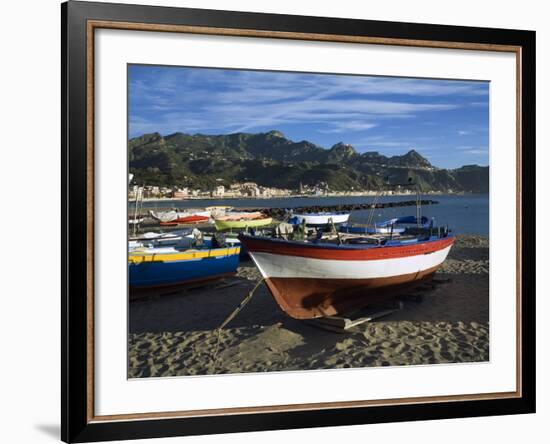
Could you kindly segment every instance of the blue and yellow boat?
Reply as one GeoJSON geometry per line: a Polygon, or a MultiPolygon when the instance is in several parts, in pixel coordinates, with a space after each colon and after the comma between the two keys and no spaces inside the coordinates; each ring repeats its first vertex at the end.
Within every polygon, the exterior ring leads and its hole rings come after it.
{"type": "Polygon", "coordinates": [[[220,278],[235,273],[239,262],[240,243],[231,243],[226,246],[216,248],[211,246],[210,241],[199,247],[187,248],[180,248],[176,246],[164,247],[137,247],[131,248],[128,255],[129,273],[129,284],[132,289],[143,289],[157,287],[165,287],[185,285],[220,278]]]}

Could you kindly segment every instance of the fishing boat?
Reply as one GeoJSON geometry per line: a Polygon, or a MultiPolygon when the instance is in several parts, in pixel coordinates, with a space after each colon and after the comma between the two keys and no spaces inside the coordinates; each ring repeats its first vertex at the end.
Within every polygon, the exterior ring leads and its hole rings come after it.
{"type": "Polygon", "coordinates": [[[162,225],[196,224],[201,223],[207,223],[210,219],[210,211],[182,211],[172,210],[170,211],[159,212],[151,211],[148,213],[162,225]]]}
{"type": "Polygon", "coordinates": [[[389,220],[372,224],[343,224],[338,227],[338,231],[343,233],[364,234],[385,234],[400,235],[406,231],[408,225],[412,225],[423,228],[429,228],[430,225],[433,224],[433,220],[429,220],[425,216],[421,216],[420,223],[415,216],[406,216],[391,219],[389,220]]]}
{"type": "Polygon", "coordinates": [[[167,246],[156,247],[130,246],[128,255],[129,269],[129,284],[132,289],[142,289],[186,285],[221,278],[235,273],[239,262],[240,244],[227,244],[223,246],[215,246],[210,242],[206,242],[202,245],[191,247],[167,246]]]}
{"type": "Polygon", "coordinates": [[[175,231],[167,233],[147,232],[129,238],[129,248],[132,249],[142,247],[176,246],[177,245],[181,246],[183,239],[188,238],[189,240],[189,247],[192,245],[191,240],[194,238],[192,228],[180,231],[175,231]]]}
{"type": "Polygon", "coordinates": [[[348,221],[350,214],[349,212],[320,212],[316,213],[310,213],[294,214],[290,217],[288,222],[295,225],[299,225],[304,223],[308,226],[324,226],[331,223],[335,225],[345,223],[348,221]]]}
{"type": "Polygon", "coordinates": [[[253,219],[247,218],[235,220],[231,219],[230,220],[222,219],[215,219],[214,221],[216,229],[220,231],[226,230],[239,229],[254,228],[266,226],[272,223],[272,217],[261,217],[253,219]]]}
{"type": "MultiPolygon", "coordinates": [[[[134,249],[141,247],[149,247],[172,246],[182,248],[190,248],[195,245],[199,239],[201,243],[208,247],[217,242],[220,243],[219,240],[214,240],[214,236],[219,239],[220,234],[216,234],[215,236],[205,235],[197,229],[188,228],[183,230],[172,231],[168,233],[147,232],[137,236],[129,238],[129,248],[134,249]]],[[[231,247],[241,247],[240,255],[244,258],[243,249],[236,235],[233,237],[221,235],[224,243],[231,247]]]]}
{"type": "Polygon", "coordinates": [[[238,221],[243,220],[260,219],[264,218],[264,214],[258,211],[250,212],[240,212],[230,211],[223,214],[215,217],[216,220],[225,221],[238,221]]]}
{"type": "Polygon", "coordinates": [[[232,206],[227,206],[218,205],[214,206],[210,206],[205,208],[205,210],[209,212],[212,218],[225,216],[225,214],[229,212],[234,209],[233,208],[232,206]]]}
{"type": "Polygon", "coordinates": [[[181,225],[187,225],[205,223],[209,222],[210,218],[211,217],[195,214],[190,214],[190,215],[178,217],[178,218],[172,221],[160,222],[160,225],[168,226],[181,225]]]}
{"type": "Polygon", "coordinates": [[[262,275],[270,292],[282,310],[292,317],[298,319],[307,319],[341,314],[403,291],[430,279],[445,260],[454,242],[454,236],[446,230],[425,230],[424,234],[417,236],[403,236],[399,239],[391,239],[386,236],[361,236],[337,234],[334,243],[317,239],[301,241],[264,237],[256,237],[242,234],[239,238],[262,275]]]}

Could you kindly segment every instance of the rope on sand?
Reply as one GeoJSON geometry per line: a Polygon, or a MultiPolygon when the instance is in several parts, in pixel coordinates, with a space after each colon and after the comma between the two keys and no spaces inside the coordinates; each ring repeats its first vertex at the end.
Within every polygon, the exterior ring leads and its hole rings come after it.
{"type": "Polygon", "coordinates": [[[237,315],[245,306],[252,298],[256,291],[264,280],[264,278],[261,278],[254,287],[235,309],[222,323],[217,330],[217,340],[215,350],[212,358],[215,364],[219,348],[221,337],[221,333],[224,327],[233,319],[237,316],[237,315]]]}

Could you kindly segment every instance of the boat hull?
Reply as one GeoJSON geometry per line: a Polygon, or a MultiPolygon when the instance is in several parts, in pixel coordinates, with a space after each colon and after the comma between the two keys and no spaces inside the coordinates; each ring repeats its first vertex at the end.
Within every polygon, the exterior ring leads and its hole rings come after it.
{"type": "Polygon", "coordinates": [[[347,223],[350,215],[349,213],[340,214],[336,213],[334,214],[297,214],[293,216],[289,222],[296,225],[301,225],[305,220],[305,225],[315,227],[325,226],[331,222],[335,224],[340,224],[347,223]]]}
{"type": "Polygon", "coordinates": [[[225,221],[237,221],[257,219],[262,219],[264,215],[260,212],[256,211],[257,212],[228,212],[215,218],[216,220],[225,221]]]}
{"type": "Polygon", "coordinates": [[[215,220],[215,225],[217,230],[241,229],[250,228],[260,227],[268,225],[272,223],[272,218],[264,218],[262,219],[254,219],[234,221],[228,220],[215,220]]]}
{"type": "Polygon", "coordinates": [[[418,285],[423,282],[430,279],[445,259],[454,241],[452,237],[412,245],[391,247],[377,247],[365,249],[355,248],[325,248],[309,244],[286,244],[241,237],[241,241],[245,246],[263,276],[270,291],[280,308],[292,317],[298,319],[307,319],[335,315],[364,306],[418,285]]]}
{"type": "Polygon", "coordinates": [[[209,217],[202,215],[191,215],[189,216],[179,217],[175,219],[170,221],[160,222],[160,225],[166,226],[173,225],[194,224],[205,223],[209,221],[209,217]]]}
{"type": "Polygon", "coordinates": [[[356,279],[352,280],[330,279],[286,278],[270,278],[266,279],[267,286],[281,309],[295,319],[307,319],[338,315],[369,304],[378,302],[406,290],[411,289],[426,281],[430,280],[438,267],[418,273],[414,273],[388,278],[356,279]]]}
{"type": "Polygon", "coordinates": [[[129,284],[132,289],[141,289],[180,286],[215,279],[235,273],[239,262],[240,246],[233,247],[181,253],[182,254],[138,254],[129,254],[129,284]]]}
{"type": "Polygon", "coordinates": [[[177,224],[194,223],[207,222],[210,218],[210,211],[185,212],[171,211],[163,212],[159,212],[149,211],[150,216],[154,219],[158,221],[162,225],[173,225],[177,224]]]}

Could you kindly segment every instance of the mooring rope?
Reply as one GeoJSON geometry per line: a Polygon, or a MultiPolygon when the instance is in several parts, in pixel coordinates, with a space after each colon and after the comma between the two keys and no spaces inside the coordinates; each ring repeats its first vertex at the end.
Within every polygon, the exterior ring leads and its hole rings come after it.
{"type": "Polygon", "coordinates": [[[215,350],[212,358],[215,364],[219,348],[221,338],[221,334],[224,327],[233,319],[237,316],[237,315],[252,298],[256,291],[264,280],[264,278],[261,278],[254,287],[235,309],[222,323],[217,330],[217,340],[215,350]]]}

